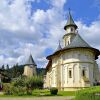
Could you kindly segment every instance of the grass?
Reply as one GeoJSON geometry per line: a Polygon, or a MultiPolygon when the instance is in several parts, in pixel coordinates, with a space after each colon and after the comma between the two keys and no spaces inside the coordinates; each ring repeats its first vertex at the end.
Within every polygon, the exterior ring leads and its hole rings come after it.
{"type": "Polygon", "coordinates": [[[100,100],[100,86],[95,86],[85,89],[80,90],[76,92],[75,100],[100,100]]]}
{"type": "MultiPolygon", "coordinates": [[[[37,96],[54,96],[52,95],[51,95],[49,90],[33,90],[33,91],[32,95],[37,96]]],[[[75,96],[75,91],[58,91],[57,97],[58,96],[75,96]]]]}
{"type": "MultiPolygon", "coordinates": [[[[35,97],[42,96],[53,96],[55,95],[51,95],[49,90],[44,89],[46,90],[41,90],[37,89],[32,91],[32,95],[25,95],[21,96],[7,95],[2,95],[4,94],[0,95],[0,97],[30,97],[37,96],[35,97]]],[[[75,96],[75,91],[58,91],[58,94],[54,96],[75,96]]]]}
{"type": "MultiPolygon", "coordinates": [[[[78,90],[80,91],[58,91],[58,94],[54,96],[75,96],[75,99],[73,100],[100,100],[100,86],[96,86],[94,87],[94,86],[89,88],[78,90]]],[[[12,97],[21,97],[23,98],[26,97],[24,98],[31,97],[46,96],[50,97],[48,96],[53,96],[55,95],[51,95],[49,90],[44,89],[46,90],[41,90],[37,89],[32,91],[32,95],[25,95],[19,96],[9,95],[5,95],[1,94],[0,97],[8,97],[6,98],[10,97],[14,98],[12,97]]]]}
{"type": "Polygon", "coordinates": [[[37,90],[33,90],[32,95],[35,96],[49,96],[50,95],[50,91],[48,90],[41,90],[35,89],[37,90]]]}
{"type": "Polygon", "coordinates": [[[65,96],[75,96],[76,92],[74,91],[60,91],[59,90],[58,95],[65,96]]]}

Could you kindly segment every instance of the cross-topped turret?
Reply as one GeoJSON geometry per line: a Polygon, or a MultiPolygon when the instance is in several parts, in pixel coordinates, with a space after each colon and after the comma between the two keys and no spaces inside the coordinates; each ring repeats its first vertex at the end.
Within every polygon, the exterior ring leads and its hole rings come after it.
{"type": "Polygon", "coordinates": [[[76,32],[74,31],[78,28],[73,19],[71,15],[70,10],[69,10],[67,23],[66,24],[64,27],[64,29],[68,32],[66,33],[71,33],[76,32]]]}

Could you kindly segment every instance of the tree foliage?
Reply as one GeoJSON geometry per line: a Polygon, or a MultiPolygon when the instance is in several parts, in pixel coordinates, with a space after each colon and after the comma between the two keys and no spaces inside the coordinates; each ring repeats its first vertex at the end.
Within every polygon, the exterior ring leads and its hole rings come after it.
{"type": "MultiPolygon", "coordinates": [[[[12,67],[9,67],[8,63],[6,66],[4,65],[1,66],[0,73],[2,77],[0,78],[2,78],[2,82],[6,82],[4,83],[9,82],[10,82],[11,79],[16,78],[23,75],[24,69],[24,65],[20,65],[16,64],[12,67]]],[[[39,76],[43,77],[45,73],[45,69],[43,68],[37,68],[37,76],[39,76]]]]}
{"type": "Polygon", "coordinates": [[[32,90],[35,89],[42,89],[43,87],[43,79],[40,77],[39,76],[31,77],[19,76],[21,77],[19,77],[15,79],[9,84],[7,85],[8,84],[4,85],[4,93],[10,95],[8,94],[13,95],[26,95],[24,94],[28,95],[31,95],[32,94],[32,90]]]}

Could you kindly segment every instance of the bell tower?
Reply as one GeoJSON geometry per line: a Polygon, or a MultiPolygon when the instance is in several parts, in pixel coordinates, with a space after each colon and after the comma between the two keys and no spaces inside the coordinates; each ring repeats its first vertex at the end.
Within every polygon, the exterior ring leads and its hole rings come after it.
{"type": "Polygon", "coordinates": [[[65,47],[71,43],[73,39],[76,35],[77,31],[77,27],[78,28],[76,24],[75,24],[70,12],[70,10],[69,10],[67,23],[66,24],[64,27],[64,29],[66,32],[66,33],[63,37],[64,47],[65,47]]]}

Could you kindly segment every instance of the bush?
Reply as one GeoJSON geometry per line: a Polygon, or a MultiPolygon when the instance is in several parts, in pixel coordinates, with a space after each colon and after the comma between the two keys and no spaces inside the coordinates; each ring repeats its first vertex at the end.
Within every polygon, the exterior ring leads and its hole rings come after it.
{"type": "Polygon", "coordinates": [[[75,100],[100,100],[100,87],[96,86],[97,87],[92,87],[85,89],[79,90],[76,94],[75,100]]]}
{"type": "Polygon", "coordinates": [[[3,91],[5,95],[11,95],[12,93],[11,92],[11,88],[12,88],[10,84],[11,83],[4,83],[3,86],[3,91]]]}
{"type": "Polygon", "coordinates": [[[58,91],[58,89],[53,87],[53,88],[50,89],[51,96],[52,95],[57,95],[58,91]]]}
{"type": "Polygon", "coordinates": [[[18,77],[18,78],[12,81],[11,84],[16,87],[21,86],[21,87],[25,87],[25,78],[21,77],[18,77]]]}
{"type": "Polygon", "coordinates": [[[26,87],[22,87],[20,86],[16,87],[12,86],[11,90],[10,90],[12,95],[18,95],[19,96],[26,95],[26,87]]]}
{"type": "Polygon", "coordinates": [[[25,83],[27,88],[32,89],[39,89],[43,88],[43,79],[40,77],[34,76],[36,77],[32,77],[26,78],[25,83]]]}
{"type": "Polygon", "coordinates": [[[26,88],[25,87],[17,86],[18,87],[11,85],[13,84],[8,83],[4,83],[6,84],[3,84],[3,91],[5,95],[19,95],[19,96],[27,94],[26,93],[26,88]]]}
{"type": "Polygon", "coordinates": [[[32,90],[35,89],[39,89],[43,88],[43,79],[40,77],[36,77],[38,76],[34,77],[19,77],[15,79],[10,83],[8,84],[4,84],[4,94],[9,95],[31,95],[32,94],[32,90]]]}

